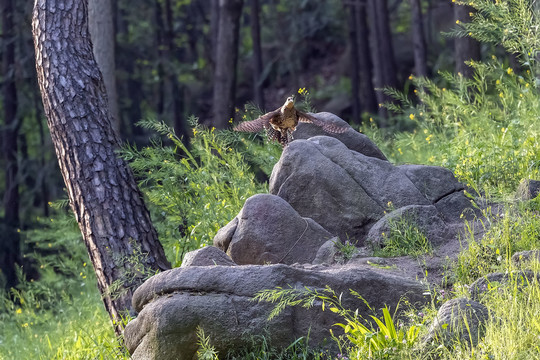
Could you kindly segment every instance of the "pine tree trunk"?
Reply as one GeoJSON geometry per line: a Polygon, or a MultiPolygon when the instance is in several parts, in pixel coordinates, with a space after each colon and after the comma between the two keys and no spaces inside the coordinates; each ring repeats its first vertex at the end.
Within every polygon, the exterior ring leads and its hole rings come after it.
{"type": "Polygon", "coordinates": [[[423,17],[422,13],[421,0],[411,0],[411,21],[413,44],[415,71],[415,76],[426,77],[428,73],[426,60],[427,58],[426,51],[426,43],[424,34],[423,17]]]}
{"type": "Polygon", "coordinates": [[[251,17],[250,21],[253,46],[253,71],[254,89],[255,101],[259,107],[264,110],[265,106],[263,92],[263,86],[261,77],[263,69],[261,42],[260,29],[259,12],[260,14],[259,0],[250,0],[251,13],[251,17]]]}
{"type": "Polygon", "coordinates": [[[87,21],[87,2],[83,0],[36,0],[33,15],[33,30],[38,80],[51,135],[72,208],[78,223],[98,280],[98,286],[117,333],[121,334],[122,326],[121,316],[132,310],[131,300],[133,292],[149,273],[170,268],[132,173],[125,161],[117,157],[118,139],[112,128],[103,80],[93,56],[87,21]]]}
{"type": "Polygon", "coordinates": [[[2,40],[3,44],[2,65],[3,82],[2,87],[4,124],[2,134],[2,150],[5,167],[5,192],[3,198],[5,229],[2,230],[0,248],[0,263],[1,269],[6,279],[7,288],[15,286],[17,281],[16,272],[16,264],[21,265],[20,242],[20,237],[17,230],[20,224],[19,211],[20,204],[18,175],[19,171],[17,155],[18,155],[18,135],[20,124],[17,118],[17,92],[15,80],[15,39],[13,18],[14,14],[14,0],[4,0],[2,4],[2,40]]]}
{"type": "Polygon", "coordinates": [[[224,129],[229,125],[229,121],[234,115],[234,108],[236,84],[239,33],[240,17],[244,0],[219,0],[219,14],[215,69],[213,95],[213,125],[219,129],[224,129]]]}
{"type": "MultiPolygon", "coordinates": [[[[454,39],[455,61],[455,72],[460,73],[467,78],[471,78],[473,75],[473,69],[464,62],[466,61],[473,60],[475,61],[480,59],[480,43],[477,41],[469,37],[464,37],[454,39]]],[[[454,4],[454,19],[458,22],[469,22],[470,18],[470,13],[474,11],[474,9],[468,6],[454,4]]]]}

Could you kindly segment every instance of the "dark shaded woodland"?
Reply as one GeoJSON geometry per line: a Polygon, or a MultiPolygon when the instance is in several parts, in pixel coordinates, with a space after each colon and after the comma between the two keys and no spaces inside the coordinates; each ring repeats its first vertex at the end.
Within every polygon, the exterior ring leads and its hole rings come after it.
{"type": "MultiPolygon", "coordinates": [[[[297,93],[299,88],[307,88],[316,110],[334,112],[352,124],[359,124],[372,117],[380,126],[402,126],[380,103],[392,100],[376,88],[391,87],[411,92],[410,75],[431,76],[444,69],[471,76],[464,60],[482,58],[482,51],[478,43],[470,39],[455,39],[441,35],[441,31],[449,31],[460,22],[467,22],[471,10],[446,0],[337,0],[315,1],[293,0],[186,0],[130,1],[90,0],[88,10],[89,24],[96,60],[103,76],[112,127],[118,134],[121,141],[141,145],[147,145],[149,134],[136,124],[140,119],[159,118],[171,125],[179,137],[187,140],[191,133],[187,118],[194,114],[204,126],[227,129],[231,121],[238,121],[236,110],[251,102],[262,110],[276,109],[287,96],[297,93]]],[[[34,227],[36,217],[48,217],[51,202],[65,197],[64,186],[54,153],[37,82],[31,24],[32,3],[28,2],[4,0],[1,8],[2,48],[0,118],[2,156],[0,160],[0,193],[3,199],[0,214],[0,258],[2,285],[10,287],[16,283],[16,266],[25,266],[28,274],[32,273],[32,264],[25,264],[24,253],[33,251],[20,245],[19,231],[34,227]]]]}

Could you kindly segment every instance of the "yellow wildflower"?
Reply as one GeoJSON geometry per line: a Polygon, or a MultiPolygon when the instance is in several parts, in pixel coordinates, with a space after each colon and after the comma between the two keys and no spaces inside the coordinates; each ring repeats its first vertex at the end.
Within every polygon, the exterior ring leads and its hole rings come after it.
{"type": "Polygon", "coordinates": [[[456,24],[460,24],[460,21],[458,20],[456,20],[456,24]]]}
{"type": "Polygon", "coordinates": [[[22,309],[20,308],[19,307],[16,311],[16,314],[21,314],[22,313],[22,309]]]}
{"type": "Polygon", "coordinates": [[[409,116],[409,117],[412,121],[413,119],[414,121],[415,115],[411,113],[409,116]]]}
{"type": "Polygon", "coordinates": [[[509,75],[513,73],[513,69],[510,67],[508,67],[507,70],[507,74],[509,74],[509,75]]]}

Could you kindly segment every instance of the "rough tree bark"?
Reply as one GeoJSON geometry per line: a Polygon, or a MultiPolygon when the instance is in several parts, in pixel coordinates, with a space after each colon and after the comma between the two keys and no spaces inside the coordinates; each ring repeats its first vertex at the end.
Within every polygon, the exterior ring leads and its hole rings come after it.
{"type": "MultiPolygon", "coordinates": [[[[465,63],[465,61],[474,60],[480,60],[480,43],[474,39],[467,37],[463,37],[461,38],[455,38],[454,42],[455,72],[460,73],[467,78],[471,78],[473,75],[473,69],[465,63]]],[[[474,9],[468,6],[454,4],[454,18],[456,23],[463,22],[468,22],[470,18],[470,13],[474,11],[474,9]]]]}
{"type": "Polygon", "coordinates": [[[428,74],[426,59],[427,59],[426,44],[424,32],[423,18],[422,11],[421,0],[410,0],[411,4],[411,20],[412,34],[414,58],[415,70],[415,76],[426,77],[428,74]]]}
{"type": "Polygon", "coordinates": [[[243,0],[219,0],[219,9],[218,32],[217,36],[213,96],[213,124],[217,129],[224,129],[229,125],[229,121],[234,115],[234,108],[236,81],[240,17],[242,10],[243,0]]]}
{"type": "Polygon", "coordinates": [[[21,264],[20,239],[17,229],[20,225],[19,212],[20,199],[19,194],[18,175],[19,169],[17,160],[18,148],[18,132],[21,124],[17,118],[17,92],[15,80],[15,52],[14,23],[13,19],[14,13],[14,0],[3,0],[2,5],[2,51],[2,67],[3,81],[2,86],[3,106],[4,128],[2,132],[2,150],[5,166],[5,191],[3,199],[5,229],[2,230],[0,248],[0,266],[6,281],[6,288],[14,287],[17,281],[16,272],[16,264],[21,264]]]}
{"type": "Polygon", "coordinates": [[[260,108],[264,109],[265,107],[262,82],[261,76],[263,71],[262,52],[261,45],[260,26],[259,15],[260,11],[259,0],[250,0],[251,14],[250,22],[253,47],[253,73],[254,89],[255,101],[260,108]]]}
{"type": "Polygon", "coordinates": [[[131,171],[125,161],[117,157],[118,138],[112,127],[103,80],[93,56],[87,21],[87,0],[36,0],[33,12],[33,31],[38,79],[51,135],[72,208],[77,220],[98,280],[98,286],[117,333],[121,334],[122,326],[121,316],[131,310],[132,293],[147,274],[170,268],[131,171]]]}
{"type": "Polygon", "coordinates": [[[111,0],[89,0],[88,14],[89,22],[89,28],[93,45],[93,52],[96,60],[102,73],[108,98],[109,110],[113,120],[113,127],[119,134],[120,124],[119,112],[117,98],[115,56],[115,31],[113,21],[113,10],[111,0]]]}

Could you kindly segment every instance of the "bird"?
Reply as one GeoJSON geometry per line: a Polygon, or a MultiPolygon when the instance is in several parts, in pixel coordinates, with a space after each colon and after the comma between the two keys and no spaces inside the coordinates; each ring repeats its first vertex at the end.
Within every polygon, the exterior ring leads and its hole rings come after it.
{"type": "Polygon", "coordinates": [[[241,122],[233,128],[234,131],[247,132],[258,132],[265,129],[270,140],[279,142],[284,147],[290,143],[294,139],[292,134],[296,129],[299,122],[312,123],[320,127],[325,131],[329,133],[342,133],[347,131],[348,127],[337,125],[333,123],[323,121],[312,115],[297,110],[294,105],[294,96],[288,97],[283,105],[275,110],[267,113],[254,120],[241,122]]]}

